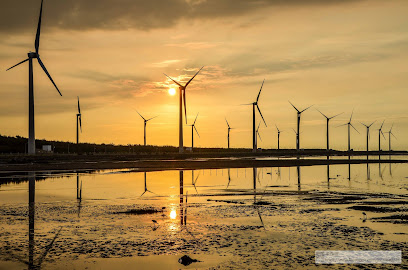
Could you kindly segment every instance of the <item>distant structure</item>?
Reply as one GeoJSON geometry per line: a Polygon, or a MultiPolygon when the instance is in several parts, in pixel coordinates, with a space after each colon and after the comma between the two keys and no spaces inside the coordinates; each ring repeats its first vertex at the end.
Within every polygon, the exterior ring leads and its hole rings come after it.
{"type": "Polygon", "coordinates": [[[369,149],[369,145],[370,131],[369,131],[371,126],[376,122],[374,120],[371,124],[367,125],[361,122],[360,123],[364,126],[366,127],[366,150],[368,153],[369,149]]]}
{"type": "Polygon", "coordinates": [[[33,69],[33,59],[37,59],[38,62],[41,67],[55,87],[59,94],[62,95],[40,58],[39,53],[40,37],[41,25],[43,2],[43,0],[41,2],[40,12],[35,42],[35,52],[28,52],[28,58],[13,66],[6,70],[7,71],[27,61],[29,62],[29,123],[28,154],[35,154],[35,133],[34,112],[34,92],[33,69]]]}
{"type": "Polygon", "coordinates": [[[388,133],[389,137],[389,151],[393,150],[391,148],[391,135],[395,138],[397,137],[392,133],[393,123],[389,131],[385,133],[388,133]]]}
{"type": "Polygon", "coordinates": [[[386,139],[382,131],[382,129],[385,121],[384,119],[379,129],[378,130],[378,141],[379,145],[378,147],[378,151],[381,151],[381,134],[384,138],[385,139],[386,139]]]}
{"type": "Polygon", "coordinates": [[[342,113],[336,115],[331,117],[328,117],[320,111],[321,110],[315,109],[326,118],[326,143],[327,151],[330,150],[329,143],[329,121],[334,118],[342,114],[342,113]]]}
{"type": "Polygon", "coordinates": [[[184,152],[183,139],[183,112],[182,114],[183,108],[183,100],[184,102],[184,109],[186,121],[187,124],[186,102],[186,88],[195,77],[203,68],[204,66],[199,69],[198,71],[184,86],[167,75],[163,74],[179,86],[179,137],[179,153],[183,153],[184,152]]]}
{"type": "Polygon", "coordinates": [[[137,112],[144,121],[144,146],[148,145],[146,143],[146,130],[147,122],[157,117],[158,116],[153,117],[149,119],[145,119],[137,110],[137,112]]]}
{"type": "Polygon", "coordinates": [[[348,151],[351,151],[351,146],[350,131],[350,127],[354,127],[353,128],[356,132],[360,134],[359,132],[351,123],[352,118],[354,110],[352,112],[348,123],[341,125],[338,127],[347,125],[348,127],[348,151]]]}
{"type": "Polygon", "coordinates": [[[196,121],[198,116],[198,112],[196,116],[196,117],[192,125],[188,125],[191,126],[191,132],[192,136],[191,141],[192,142],[191,151],[195,150],[194,149],[194,129],[199,137],[200,137],[200,136],[195,126],[196,121]]]}
{"type": "Polygon", "coordinates": [[[76,142],[78,146],[79,142],[79,128],[82,134],[82,123],[81,119],[82,115],[81,116],[80,106],[79,97],[77,97],[78,99],[78,113],[76,115],[76,142]]]}
{"type": "Polygon", "coordinates": [[[252,125],[253,127],[252,137],[253,145],[253,152],[255,152],[257,151],[256,142],[256,130],[255,125],[256,127],[256,120],[255,109],[256,107],[266,127],[267,125],[264,118],[263,117],[260,109],[258,105],[258,103],[262,88],[263,88],[264,82],[266,80],[263,80],[261,87],[259,91],[255,102],[247,104],[241,104],[244,105],[252,105],[253,117],[252,125]]]}
{"type": "Polygon", "coordinates": [[[276,124],[275,124],[277,131],[277,136],[278,134],[277,139],[278,137],[277,146],[278,151],[280,148],[280,135],[281,131],[279,129],[276,124]]]}
{"type": "Polygon", "coordinates": [[[227,120],[228,119],[225,119],[228,127],[228,138],[227,136],[228,140],[228,150],[230,147],[230,130],[234,129],[235,128],[231,128],[227,120]]]}
{"type": "Polygon", "coordinates": [[[298,152],[300,148],[300,126],[301,114],[308,109],[313,106],[314,105],[312,105],[301,111],[299,111],[289,100],[289,102],[292,106],[297,112],[297,132],[295,132],[296,136],[296,148],[298,152]]]}

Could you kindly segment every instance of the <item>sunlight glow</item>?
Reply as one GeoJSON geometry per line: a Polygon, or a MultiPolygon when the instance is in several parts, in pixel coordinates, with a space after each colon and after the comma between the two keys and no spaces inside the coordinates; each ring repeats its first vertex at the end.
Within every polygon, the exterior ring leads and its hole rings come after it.
{"type": "Polygon", "coordinates": [[[170,213],[170,218],[172,219],[176,219],[177,215],[176,211],[174,210],[173,209],[170,213]]]}
{"type": "Polygon", "coordinates": [[[174,88],[170,88],[168,91],[168,93],[172,96],[174,96],[176,94],[176,90],[174,88]]]}

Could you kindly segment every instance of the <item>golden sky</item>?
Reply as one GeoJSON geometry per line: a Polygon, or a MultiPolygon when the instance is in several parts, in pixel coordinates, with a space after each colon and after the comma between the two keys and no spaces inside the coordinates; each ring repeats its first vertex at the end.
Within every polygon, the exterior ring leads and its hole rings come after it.
{"type": "MultiPolygon", "coordinates": [[[[75,141],[76,109],[76,97],[80,96],[82,113],[83,133],[79,136],[82,142],[133,144],[143,143],[143,122],[136,109],[146,118],[159,115],[147,125],[147,140],[149,144],[178,145],[178,97],[168,95],[168,89],[175,86],[162,73],[184,80],[191,76],[202,66],[206,66],[187,89],[187,106],[188,122],[193,121],[196,114],[200,113],[196,125],[201,137],[195,139],[195,146],[210,147],[226,147],[226,117],[233,128],[231,135],[231,147],[252,147],[252,108],[240,104],[253,102],[265,77],[265,82],[259,104],[268,126],[261,125],[259,147],[276,148],[277,137],[275,123],[282,130],[280,147],[295,148],[295,141],[296,113],[287,100],[302,109],[315,104],[301,116],[301,148],[325,148],[325,120],[315,108],[330,116],[343,112],[331,125],[331,147],[335,149],[347,149],[347,127],[336,127],[347,122],[354,108],[353,122],[360,134],[352,130],[352,149],[365,149],[365,129],[359,122],[370,123],[375,120],[369,145],[373,149],[378,149],[378,126],[385,119],[384,132],[394,123],[393,131],[397,139],[392,141],[394,149],[408,149],[408,90],[408,1],[402,1],[271,0],[172,0],[166,1],[100,0],[44,1],[44,6],[40,50],[41,58],[63,94],[61,98],[36,62],[34,68],[36,138],[70,141],[75,141]]],[[[6,72],[7,68],[26,58],[29,51],[33,52],[40,0],[3,0],[0,16],[0,135],[28,136],[28,65],[24,64],[6,72]]],[[[191,129],[185,127],[185,146],[191,145],[191,129]]],[[[383,140],[382,145],[388,148],[388,134],[387,141],[383,140]]]]}

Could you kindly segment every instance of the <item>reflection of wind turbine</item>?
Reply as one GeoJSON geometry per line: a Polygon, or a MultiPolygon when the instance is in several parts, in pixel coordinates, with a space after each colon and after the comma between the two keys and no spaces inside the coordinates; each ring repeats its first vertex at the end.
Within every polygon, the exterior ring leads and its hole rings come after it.
{"type": "Polygon", "coordinates": [[[292,106],[297,112],[297,132],[295,132],[296,134],[296,149],[299,150],[300,148],[300,126],[301,114],[308,109],[313,106],[314,105],[312,105],[301,111],[299,111],[289,100],[289,102],[292,106]]]}
{"type": "Polygon", "coordinates": [[[257,193],[256,186],[256,180],[258,177],[257,170],[258,169],[254,167],[253,170],[253,183],[254,197],[254,201],[253,205],[256,211],[264,229],[266,229],[263,221],[262,217],[258,208],[258,203],[256,197],[257,193]]]}
{"type": "Polygon", "coordinates": [[[228,119],[225,119],[228,127],[228,150],[230,147],[230,130],[235,128],[231,128],[227,120],[228,119]]]}
{"type": "Polygon", "coordinates": [[[259,99],[264,83],[265,80],[263,80],[261,87],[259,91],[255,102],[247,104],[241,104],[244,105],[252,105],[253,117],[253,137],[253,152],[256,152],[256,135],[255,125],[256,118],[255,113],[255,109],[256,107],[266,127],[267,125],[259,107],[258,104],[259,99]]]}
{"type": "Polygon", "coordinates": [[[228,183],[226,188],[228,188],[230,184],[231,181],[230,168],[228,168],[228,183]]]}
{"type": "Polygon", "coordinates": [[[144,122],[144,146],[146,146],[146,130],[147,122],[157,117],[157,116],[147,119],[146,119],[137,111],[136,111],[143,120],[144,122]]]}
{"type": "Polygon", "coordinates": [[[198,194],[198,189],[197,191],[196,184],[198,179],[200,175],[200,171],[199,173],[195,179],[194,178],[194,170],[192,170],[192,185],[193,185],[195,189],[197,194],[198,194]]]}
{"type": "Polygon", "coordinates": [[[327,152],[330,149],[329,144],[329,121],[334,118],[342,114],[342,113],[336,115],[331,117],[328,117],[320,111],[321,110],[315,109],[326,118],[326,135],[327,139],[326,137],[327,147],[327,152]]]}
{"type": "Polygon", "coordinates": [[[283,131],[280,131],[276,124],[275,124],[278,134],[278,141],[277,148],[279,151],[280,147],[280,133],[283,131]]]}
{"type": "Polygon", "coordinates": [[[391,151],[391,135],[394,136],[395,140],[396,138],[396,136],[392,133],[393,123],[389,131],[385,133],[388,133],[389,137],[389,151],[391,151]]]}
{"type": "Polygon", "coordinates": [[[194,144],[194,129],[199,137],[200,137],[200,136],[197,130],[195,124],[198,116],[198,112],[196,116],[196,117],[192,125],[189,125],[187,126],[191,126],[192,137],[191,142],[192,140],[192,148],[191,148],[193,152],[194,144]]]}
{"type": "Polygon", "coordinates": [[[381,151],[381,136],[382,134],[385,140],[385,137],[382,131],[382,128],[384,124],[385,120],[384,120],[381,125],[379,129],[378,130],[379,134],[378,132],[379,144],[379,148],[378,148],[379,150],[377,151],[381,151]]]}
{"type": "Polygon", "coordinates": [[[179,91],[180,89],[179,96],[179,151],[180,153],[184,152],[183,141],[183,112],[182,114],[183,108],[183,100],[184,102],[184,109],[186,121],[187,124],[186,102],[186,89],[187,87],[190,83],[201,70],[204,66],[203,65],[197,72],[184,86],[167,75],[163,74],[179,86],[179,91]]]}
{"type": "Polygon", "coordinates": [[[367,125],[361,122],[360,123],[366,127],[366,150],[368,153],[369,149],[369,145],[370,131],[369,132],[370,127],[374,124],[375,121],[374,120],[371,124],[367,125]]]}
{"type": "Polygon", "coordinates": [[[38,63],[51,81],[60,95],[62,95],[43,63],[40,58],[39,53],[40,38],[41,24],[43,1],[42,0],[41,5],[39,18],[35,42],[35,52],[28,52],[28,58],[13,66],[6,70],[7,71],[27,61],[29,62],[29,127],[28,150],[28,154],[35,154],[35,136],[34,113],[34,93],[33,70],[33,59],[37,59],[38,63]]]}
{"type": "Polygon", "coordinates": [[[144,172],[144,192],[139,196],[141,197],[147,192],[149,192],[153,194],[155,193],[147,189],[147,174],[148,173],[144,172]]]}
{"type": "Polygon", "coordinates": [[[352,118],[354,110],[353,110],[348,123],[338,126],[338,127],[347,125],[348,127],[348,151],[352,150],[351,149],[350,142],[350,127],[353,127],[354,130],[356,130],[356,132],[360,134],[358,131],[351,123],[352,118]]]}
{"type": "Polygon", "coordinates": [[[80,217],[80,212],[82,205],[81,207],[82,197],[82,180],[79,185],[79,174],[78,172],[76,177],[77,179],[77,194],[78,210],[78,217],[80,217]]]}
{"type": "Polygon", "coordinates": [[[77,97],[78,99],[78,113],[76,115],[77,124],[76,127],[76,142],[78,146],[79,142],[79,128],[82,134],[82,125],[81,120],[82,114],[81,116],[80,106],[79,97],[77,97]]]}

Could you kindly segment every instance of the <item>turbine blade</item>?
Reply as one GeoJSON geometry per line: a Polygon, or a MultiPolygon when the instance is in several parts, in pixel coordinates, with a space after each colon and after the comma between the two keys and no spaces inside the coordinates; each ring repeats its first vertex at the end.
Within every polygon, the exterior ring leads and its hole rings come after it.
{"type": "Polygon", "coordinates": [[[261,87],[257,96],[256,102],[258,102],[261,92],[262,89],[264,84],[265,78],[262,83],[261,87]]]}
{"type": "Polygon", "coordinates": [[[78,100],[78,113],[81,114],[80,108],[79,97],[80,96],[77,96],[78,100]]]}
{"type": "Polygon", "coordinates": [[[329,119],[331,118],[329,118],[319,110],[316,108],[317,111],[325,117],[325,118],[329,119]]]}
{"type": "Polygon", "coordinates": [[[368,127],[372,127],[370,126],[373,125],[376,121],[376,120],[372,122],[368,127]]]}
{"type": "Polygon", "coordinates": [[[292,131],[293,130],[296,135],[297,133],[292,127],[292,131]]]}
{"type": "Polygon", "coordinates": [[[370,127],[365,124],[359,121],[360,123],[361,124],[366,127],[368,128],[370,127]]]}
{"type": "Polygon", "coordinates": [[[136,109],[136,111],[145,122],[146,120],[136,109]]]}
{"type": "Polygon", "coordinates": [[[162,73],[171,80],[178,85],[183,88],[183,86],[179,83],[167,75],[168,74],[162,73]]]}
{"type": "Polygon", "coordinates": [[[266,120],[265,122],[265,120],[258,105],[256,105],[257,108],[264,123],[267,128],[266,120]]]}
{"type": "Polygon", "coordinates": [[[260,121],[256,130],[257,132],[259,130],[261,122],[260,121]]]}
{"type": "Polygon", "coordinates": [[[381,125],[380,130],[381,130],[385,121],[384,119],[381,125]]]}
{"type": "Polygon", "coordinates": [[[313,105],[310,106],[300,112],[301,113],[302,113],[313,106],[313,105]]]}
{"type": "Polygon", "coordinates": [[[391,133],[394,123],[391,125],[390,131],[391,133]]]}
{"type": "Polygon", "coordinates": [[[354,130],[360,134],[360,132],[351,124],[350,124],[353,128],[354,130]]]}
{"type": "Polygon", "coordinates": [[[147,120],[146,121],[146,122],[151,120],[159,116],[155,116],[147,120]]]}
{"type": "Polygon", "coordinates": [[[336,115],[329,118],[330,119],[332,119],[344,113],[343,111],[342,113],[340,113],[336,115]]]}
{"type": "Polygon", "coordinates": [[[7,71],[25,62],[29,60],[29,58],[26,59],[11,67],[6,70],[7,71]]]}
{"type": "Polygon", "coordinates": [[[200,136],[194,124],[193,128],[194,126],[194,129],[199,137],[200,137],[200,136]]]}
{"type": "Polygon", "coordinates": [[[230,128],[231,129],[228,122],[226,118],[225,118],[228,128],[230,128]]]}
{"type": "Polygon", "coordinates": [[[196,117],[193,123],[194,126],[195,124],[199,113],[197,113],[196,117]]]}
{"type": "Polygon", "coordinates": [[[298,113],[300,111],[289,101],[288,101],[293,107],[298,113]]]}
{"type": "Polygon", "coordinates": [[[351,114],[349,122],[351,122],[352,117],[354,112],[354,108],[352,111],[352,114],[351,114]]]}
{"type": "Polygon", "coordinates": [[[192,78],[188,81],[184,87],[187,87],[190,82],[195,78],[198,73],[202,70],[204,66],[202,66],[192,78]]]}
{"type": "Polygon", "coordinates": [[[398,138],[391,132],[391,135],[396,139],[398,138]]]}
{"type": "Polygon", "coordinates": [[[260,140],[262,141],[261,137],[259,132],[257,132],[257,134],[260,140]]]}
{"type": "Polygon", "coordinates": [[[343,124],[336,127],[340,127],[343,126],[348,125],[348,123],[343,124]]]}
{"type": "Polygon", "coordinates": [[[46,68],[41,60],[39,56],[38,55],[37,59],[40,65],[51,81],[60,95],[62,96],[62,95],[58,88],[53,80],[51,76],[48,72],[46,68]]]}
{"type": "Polygon", "coordinates": [[[242,105],[253,105],[253,103],[249,103],[247,104],[239,104],[242,105]]]}
{"type": "Polygon", "coordinates": [[[38,54],[39,50],[40,38],[41,25],[42,13],[43,4],[43,0],[41,2],[41,3],[39,19],[37,29],[36,35],[35,44],[36,53],[38,54]]]}
{"type": "Polygon", "coordinates": [[[82,132],[82,127],[81,118],[82,118],[80,115],[79,119],[80,129],[81,134],[82,132]]]}
{"type": "Polygon", "coordinates": [[[275,125],[275,126],[278,132],[280,132],[276,124],[275,125]]]}
{"type": "Polygon", "coordinates": [[[186,92],[184,88],[183,93],[184,106],[185,116],[186,123],[187,125],[187,120],[186,105],[186,92]]]}
{"type": "Polygon", "coordinates": [[[380,132],[383,136],[385,140],[386,139],[384,134],[383,133],[381,129],[380,132]]]}

